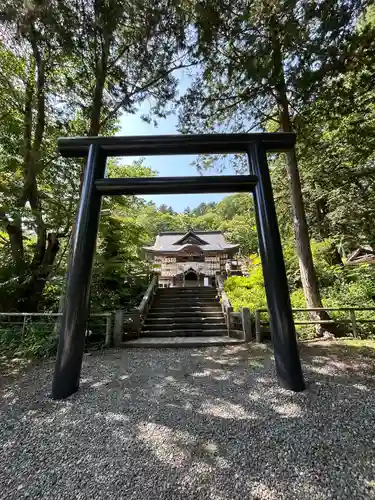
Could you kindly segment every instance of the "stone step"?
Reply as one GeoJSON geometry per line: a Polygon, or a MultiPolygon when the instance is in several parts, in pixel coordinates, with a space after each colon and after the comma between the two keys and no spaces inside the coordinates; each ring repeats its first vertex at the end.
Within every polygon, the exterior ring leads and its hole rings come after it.
{"type": "Polygon", "coordinates": [[[145,329],[142,333],[142,336],[147,337],[189,337],[212,336],[210,335],[219,336],[227,336],[228,334],[227,330],[223,328],[210,331],[211,330],[204,330],[197,327],[194,329],[188,330],[184,329],[172,328],[168,329],[166,328],[154,330],[145,329]]]}
{"type": "Polygon", "coordinates": [[[219,329],[219,330],[226,329],[226,325],[223,319],[222,321],[213,323],[197,322],[199,323],[183,322],[167,322],[154,324],[150,324],[146,322],[144,326],[144,331],[151,330],[190,330],[199,329],[209,331],[219,329]]]}
{"type": "Polygon", "coordinates": [[[219,294],[215,293],[211,293],[195,291],[196,292],[186,293],[181,292],[173,293],[162,293],[158,292],[154,295],[167,298],[176,297],[188,297],[186,298],[199,296],[200,297],[215,297],[219,294]]]}
{"type": "Polygon", "coordinates": [[[167,310],[171,312],[176,311],[180,312],[181,311],[187,311],[208,310],[221,311],[222,309],[220,304],[216,303],[176,303],[178,302],[170,303],[158,302],[152,304],[150,311],[154,312],[157,309],[162,309],[167,310]]]}
{"type": "Polygon", "coordinates": [[[213,310],[206,311],[196,310],[192,310],[186,307],[186,311],[182,311],[166,309],[158,310],[151,309],[146,318],[154,319],[159,318],[183,318],[188,321],[201,318],[205,318],[218,317],[223,318],[221,308],[213,308],[213,310]]]}
{"type": "Polygon", "coordinates": [[[170,294],[181,293],[186,294],[199,292],[200,293],[217,293],[217,289],[208,287],[202,287],[182,288],[173,287],[169,288],[159,288],[156,293],[166,293],[164,294],[172,293],[170,294]]]}
{"type": "Polygon", "coordinates": [[[175,298],[169,299],[159,298],[155,298],[152,304],[152,306],[155,304],[179,305],[184,305],[184,304],[192,306],[195,305],[206,305],[219,304],[219,302],[214,299],[189,298],[189,299],[184,298],[184,299],[175,298]]]}
{"type": "Polygon", "coordinates": [[[214,297],[215,296],[219,294],[216,292],[202,292],[195,290],[196,291],[188,292],[189,293],[183,292],[173,292],[175,293],[169,292],[156,292],[156,295],[160,296],[169,297],[173,297],[177,296],[181,297],[200,296],[214,297]]]}
{"type": "Polygon", "coordinates": [[[156,338],[149,337],[145,337],[128,341],[121,344],[122,347],[129,348],[163,348],[167,347],[172,348],[181,348],[204,347],[238,344],[243,344],[242,340],[221,336],[208,336],[204,337],[154,337],[156,338]]]}
{"type": "Polygon", "coordinates": [[[197,324],[195,323],[203,324],[208,324],[213,323],[215,324],[219,323],[223,323],[224,321],[223,315],[217,315],[209,317],[205,316],[190,316],[188,317],[184,316],[180,317],[170,316],[168,317],[164,315],[155,317],[155,316],[151,317],[148,315],[145,322],[145,325],[156,325],[161,323],[164,324],[190,324],[188,323],[197,324]]]}
{"type": "Polygon", "coordinates": [[[175,293],[177,292],[188,293],[196,291],[207,292],[215,292],[218,290],[214,287],[170,287],[166,288],[158,288],[157,292],[166,293],[175,293]]]}
{"type": "Polygon", "coordinates": [[[219,339],[222,337],[227,338],[227,330],[216,288],[195,287],[189,288],[177,287],[175,288],[164,288],[158,289],[150,310],[146,318],[143,330],[143,335],[148,338],[156,337],[159,338],[173,337],[180,338],[209,337],[214,336],[219,339]]]}
{"type": "Polygon", "coordinates": [[[208,288],[164,288],[156,290],[158,291],[155,293],[169,295],[167,294],[174,295],[178,295],[176,294],[182,295],[197,294],[195,293],[212,295],[218,293],[216,289],[208,288]]]}
{"type": "Polygon", "coordinates": [[[162,294],[160,295],[156,294],[153,300],[157,299],[162,300],[160,299],[167,300],[194,300],[198,299],[205,300],[219,300],[218,296],[216,295],[197,294],[185,295],[175,295],[169,294],[165,293],[167,294],[162,294]]]}
{"type": "Polygon", "coordinates": [[[166,294],[164,295],[157,295],[153,298],[155,299],[166,300],[176,300],[174,299],[183,300],[194,300],[198,299],[205,300],[218,300],[218,297],[217,297],[213,295],[200,295],[196,294],[188,295],[172,295],[166,294]]]}
{"type": "Polygon", "coordinates": [[[155,306],[152,307],[148,315],[155,314],[162,314],[166,313],[182,315],[187,313],[196,314],[206,314],[210,313],[215,314],[221,313],[221,305],[214,305],[212,306],[195,306],[191,307],[187,306],[185,307],[181,306],[177,307],[155,306]]]}

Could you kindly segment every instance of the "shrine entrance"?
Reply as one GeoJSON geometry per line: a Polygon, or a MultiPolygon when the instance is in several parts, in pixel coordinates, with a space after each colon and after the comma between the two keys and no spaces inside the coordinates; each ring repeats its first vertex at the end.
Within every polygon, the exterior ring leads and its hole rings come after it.
{"type": "Polygon", "coordinates": [[[89,310],[89,293],[99,222],[102,196],[121,195],[149,195],[164,194],[249,192],[253,194],[260,250],[270,319],[276,369],[279,384],[284,388],[295,391],[302,391],[305,387],[300,361],[289,295],[288,285],[267,160],[267,152],[287,152],[294,148],[296,137],[294,133],[245,133],[238,134],[186,135],[122,137],[90,137],[62,138],[58,140],[59,152],[66,157],[87,157],[77,218],[67,279],[65,308],[61,319],[59,343],[52,388],[52,398],[57,399],[66,398],[78,390],[85,342],[85,332],[89,310]],[[231,154],[242,153],[247,154],[250,171],[249,175],[199,176],[191,177],[105,178],[107,157],[161,155],[200,154],[231,154]]]}
{"type": "Polygon", "coordinates": [[[191,269],[190,269],[185,273],[184,278],[184,287],[195,287],[200,286],[200,280],[198,274],[195,270],[191,269]]]}

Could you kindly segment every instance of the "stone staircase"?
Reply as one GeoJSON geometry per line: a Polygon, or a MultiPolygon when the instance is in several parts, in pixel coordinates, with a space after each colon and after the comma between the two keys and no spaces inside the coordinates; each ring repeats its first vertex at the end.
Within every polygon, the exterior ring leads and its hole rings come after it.
{"type": "Polygon", "coordinates": [[[170,288],[158,289],[150,310],[145,321],[143,333],[144,336],[160,337],[173,336],[202,336],[213,335],[218,336],[227,335],[227,330],[226,325],[219,301],[216,297],[216,289],[195,287],[193,288],[170,288]]]}
{"type": "Polygon", "coordinates": [[[127,346],[144,347],[176,347],[214,345],[222,345],[234,343],[240,343],[238,339],[229,338],[225,321],[215,288],[205,287],[179,288],[158,288],[144,323],[141,338],[127,342],[127,346]]]}

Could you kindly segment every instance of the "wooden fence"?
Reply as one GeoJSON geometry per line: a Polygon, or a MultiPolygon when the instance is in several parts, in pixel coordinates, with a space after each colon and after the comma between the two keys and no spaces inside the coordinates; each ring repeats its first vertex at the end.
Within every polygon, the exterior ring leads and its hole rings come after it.
{"type": "MultiPolygon", "coordinates": [[[[292,308],[292,313],[304,313],[324,311],[331,312],[349,312],[348,317],[343,319],[338,319],[322,320],[318,319],[314,320],[310,319],[304,320],[294,320],[295,325],[339,324],[350,325],[353,337],[358,337],[358,323],[375,323],[375,319],[366,319],[358,318],[355,312],[370,311],[375,311],[375,307],[348,307],[334,308],[326,307],[324,308],[292,308]]],[[[262,323],[261,316],[262,313],[268,313],[268,309],[259,309],[254,311],[255,327],[255,333],[257,341],[261,341],[265,327],[265,323],[269,326],[269,321],[262,323]]]]}
{"type": "MultiPolygon", "coordinates": [[[[231,307],[226,307],[222,304],[228,328],[228,335],[243,339],[246,343],[254,339],[261,343],[265,332],[269,331],[269,319],[262,320],[261,315],[268,312],[266,308],[254,310],[252,315],[248,308],[244,308],[239,312],[232,312],[231,307]]],[[[318,320],[320,319],[294,320],[294,325],[339,324],[349,325],[353,337],[358,337],[358,323],[375,323],[375,314],[373,319],[367,319],[359,318],[357,313],[368,311],[375,312],[375,307],[354,307],[328,308],[292,308],[293,314],[323,311],[332,312],[348,312],[347,317],[342,319],[318,320]]],[[[62,315],[61,313],[19,313],[8,312],[0,314],[0,329],[5,327],[18,328],[22,340],[27,333],[27,329],[33,325],[43,325],[54,334],[56,318],[62,315]]],[[[125,313],[121,311],[121,319],[117,318],[119,311],[115,313],[100,313],[90,314],[87,328],[91,328],[90,320],[103,318],[105,325],[105,346],[121,345],[125,313]]],[[[152,283],[143,298],[140,307],[136,309],[137,317],[146,314],[152,301],[155,283],[152,283]]],[[[135,321],[138,335],[139,324],[135,321]]],[[[103,331],[104,325],[99,328],[103,331]]]]}
{"type": "MultiPolygon", "coordinates": [[[[252,316],[247,308],[243,308],[241,312],[230,312],[230,335],[240,336],[245,340],[249,338],[253,339],[255,333],[255,341],[261,342],[265,332],[269,331],[269,320],[263,321],[260,316],[264,313],[268,313],[268,309],[258,309],[254,311],[252,316]]],[[[339,324],[349,325],[354,338],[358,336],[358,323],[375,323],[375,314],[373,319],[366,319],[358,318],[355,312],[371,311],[375,312],[375,307],[353,307],[331,308],[328,307],[324,308],[292,308],[293,314],[298,313],[304,313],[324,311],[331,312],[349,312],[348,317],[343,319],[317,320],[308,319],[306,320],[295,320],[294,325],[339,324]]]]}
{"type": "MultiPolygon", "coordinates": [[[[21,337],[21,342],[27,333],[28,328],[34,325],[38,325],[43,327],[50,331],[52,335],[56,334],[55,323],[56,325],[56,318],[61,317],[63,313],[27,313],[5,312],[0,313],[0,328],[11,328],[19,330],[21,337]]],[[[113,313],[92,313],[89,317],[87,330],[91,329],[90,321],[93,319],[99,319],[103,318],[105,323],[105,345],[109,347],[112,343],[112,321],[113,313]]],[[[103,330],[102,326],[100,325],[101,330],[103,330]]]]}

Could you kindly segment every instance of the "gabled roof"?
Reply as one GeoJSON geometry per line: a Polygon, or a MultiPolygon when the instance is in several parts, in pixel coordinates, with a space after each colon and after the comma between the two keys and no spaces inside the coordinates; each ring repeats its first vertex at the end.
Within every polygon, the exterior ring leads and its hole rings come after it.
{"type": "Polygon", "coordinates": [[[240,246],[227,243],[222,232],[220,231],[195,231],[191,230],[187,232],[161,232],[156,238],[155,244],[150,247],[144,247],[145,250],[151,252],[178,252],[189,246],[198,246],[204,252],[236,250],[240,246]],[[189,241],[190,238],[196,241],[195,243],[184,243],[185,239],[189,241]]]}
{"type": "Polygon", "coordinates": [[[183,237],[174,243],[174,245],[182,245],[187,243],[190,244],[206,245],[208,243],[199,237],[197,233],[193,233],[195,232],[192,230],[190,230],[186,233],[185,233],[183,237]]]}

